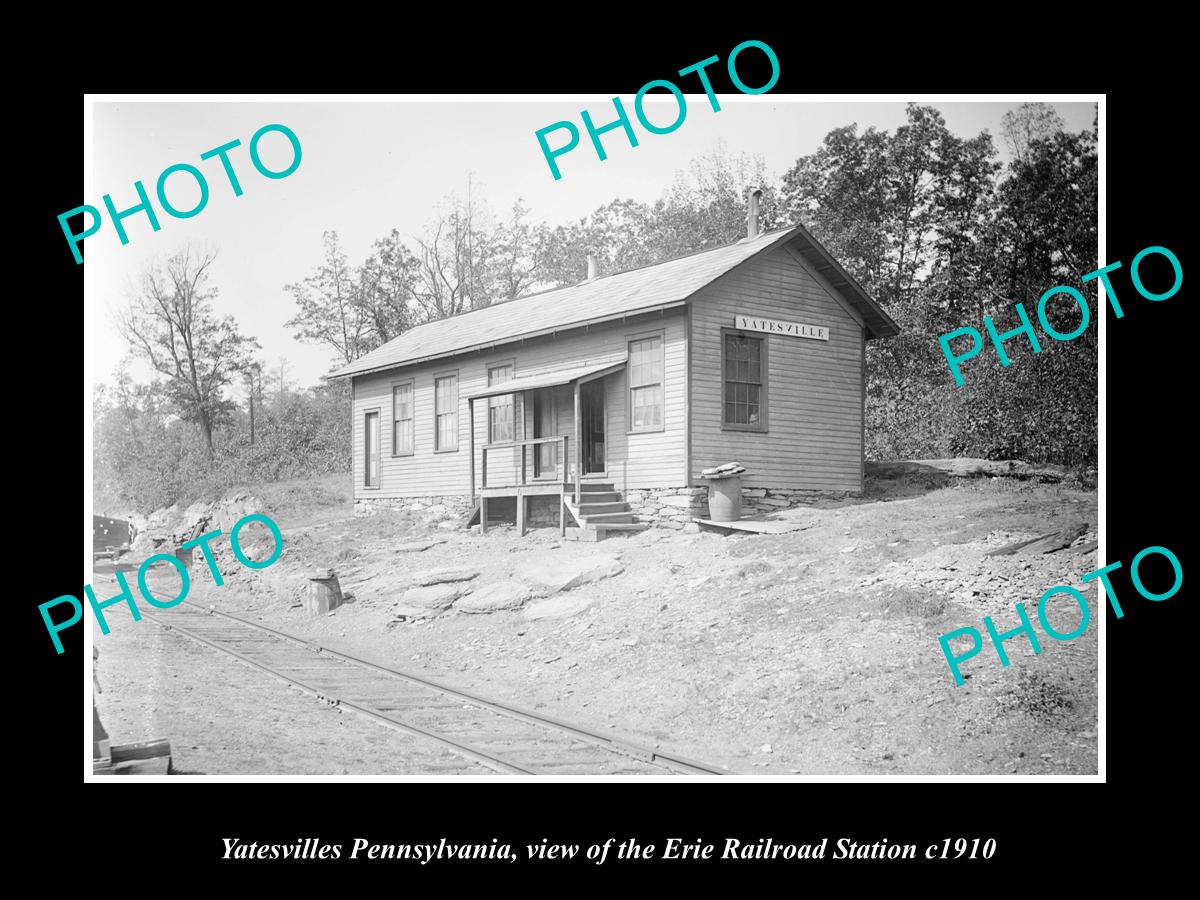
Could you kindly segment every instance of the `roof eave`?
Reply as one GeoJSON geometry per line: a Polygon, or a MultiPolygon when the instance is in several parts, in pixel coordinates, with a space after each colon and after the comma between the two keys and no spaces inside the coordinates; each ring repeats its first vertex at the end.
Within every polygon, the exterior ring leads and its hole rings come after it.
{"type": "Polygon", "coordinates": [[[901,330],[899,326],[882,307],[803,225],[797,225],[792,238],[803,238],[805,242],[805,249],[814,252],[825,265],[817,267],[819,272],[836,288],[844,292],[861,307],[867,326],[867,339],[892,337],[898,335],[901,330]],[[831,273],[837,277],[830,277],[831,273]]]}
{"type": "Polygon", "coordinates": [[[628,310],[608,316],[594,318],[526,333],[513,335],[503,341],[490,341],[462,347],[454,350],[422,357],[394,362],[382,363],[376,366],[350,371],[337,371],[329,374],[327,378],[342,378],[373,374],[394,369],[419,365],[441,359],[473,353],[514,343],[619,320],[633,316],[649,314],[686,305],[689,298],[684,298],[677,301],[628,310]]]}

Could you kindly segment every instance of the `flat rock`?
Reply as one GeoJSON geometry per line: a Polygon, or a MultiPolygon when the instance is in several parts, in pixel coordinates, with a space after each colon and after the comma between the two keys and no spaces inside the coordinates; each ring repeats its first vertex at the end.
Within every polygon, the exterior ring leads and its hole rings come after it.
{"type": "Polygon", "coordinates": [[[662,498],[659,502],[661,505],[679,508],[691,508],[693,505],[698,506],[703,505],[706,501],[703,499],[695,500],[691,497],[685,496],[668,496],[662,498]]]}
{"type": "Polygon", "coordinates": [[[525,584],[513,581],[505,581],[488,585],[477,590],[462,598],[455,606],[457,610],[468,613],[486,613],[499,610],[520,608],[534,595],[531,588],[525,584]]]}
{"type": "Polygon", "coordinates": [[[532,620],[551,618],[563,618],[575,615],[590,607],[597,601],[597,597],[584,594],[571,594],[552,597],[530,605],[524,612],[525,617],[532,620]]]}
{"type": "Polygon", "coordinates": [[[430,585],[468,581],[477,577],[479,573],[478,569],[462,568],[443,568],[418,571],[413,573],[411,577],[413,585],[430,585]]]}
{"type": "Polygon", "coordinates": [[[543,597],[620,574],[625,569],[617,557],[609,555],[596,555],[572,559],[557,559],[532,565],[526,565],[519,573],[519,579],[530,586],[535,596],[543,597]]]}
{"type": "Polygon", "coordinates": [[[432,547],[446,542],[445,539],[434,539],[430,540],[413,541],[402,543],[394,547],[393,551],[397,553],[422,552],[432,547]]]}
{"type": "Polygon", "coordinates": [[[400,600],[400,606],[439,610],[447,608],[468,590],[462,584],[436,584],[431,586],[413,587],[406,591],[400,600]]]}
{"type": "Polygon", "coordinates": [[[434,608],[427,608],[416,606],[397,605],[392,611],[395,616],[410,619],[418,619],[431,618],[441,614],[446,610],[434,608]]]}

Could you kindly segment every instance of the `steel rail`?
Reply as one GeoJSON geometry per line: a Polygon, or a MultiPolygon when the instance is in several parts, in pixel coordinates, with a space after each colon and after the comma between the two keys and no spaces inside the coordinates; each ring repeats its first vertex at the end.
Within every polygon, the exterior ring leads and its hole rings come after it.
{"type": "MultiPolygon", "coordinates": [[[[400,680],[405,681],[505,716],[564,733],[612,752],[685,774],[724,775],[728,772],[712,765],[679,755],[617,739],[583,727],[509,703],[489,700],[472,693],[445,685],[422,676],[386,667],[232,614],[185,599],[182,604],[196,609],[205,614],[219,616],[306,648],[400,680]]],[[[538,774],[481,750],[349,701],[338,699],[339,703],[417,734],[429,737],[488,764],[516,774],[538,774]]],[[[172,623],[151,616],[158,624],[173,628],[201,642],[234,656],[324,699],[326,693],[234,651],[180,628],[172,623]]]]}
{"type": "Polygon", "coordinates": [[[338,697],[333,697],[326,691],[295,678],[239,652],[144,610],[142,615],[169,631],[175,631],[189,638],[242,661],[310,694],[323,701],[330,701],[415,735],[427,738],[446,746],[461,754],[506,773],[532,775],[537,773],[495,756],[483,750],[388,715],[372,708],[338,697]]]}

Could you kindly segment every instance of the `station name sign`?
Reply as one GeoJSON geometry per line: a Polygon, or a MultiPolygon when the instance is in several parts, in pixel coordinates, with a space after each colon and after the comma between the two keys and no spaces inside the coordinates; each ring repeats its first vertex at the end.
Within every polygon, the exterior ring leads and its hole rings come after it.
{"type": "Polygon", "coordinates": [[[827,341],[829,337],[829,329],[824,326],[820,326],[766,319],[742,314],[735,314],[735,328],[796,337],[807,338],[827,341]]]}

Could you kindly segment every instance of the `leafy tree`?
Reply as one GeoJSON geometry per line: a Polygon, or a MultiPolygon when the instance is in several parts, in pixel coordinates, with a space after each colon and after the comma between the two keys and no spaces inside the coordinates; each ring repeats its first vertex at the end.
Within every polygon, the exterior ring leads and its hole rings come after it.
{"type": "Polygon", "coordinates": [[[329,346],[336,352],[339,362],[350,363],[366,352],[368,328],[362,305],[358,299],[358,285],[335,231],[325,231],[323,235],[324,258],[313,273],[300,282],[286,285],[284,289],[292,295],[299,311],[285,326],[294,330],[301,341],[329,346]]]}
{"type": "Polygon", "coordinates": [[[208,457],[213,455],[213,433],[229,416],[236,405],[225,396],[225,388],[250,365],[252,351],[260,348],[256,340],[241,335],[232,316],[217,317],[211,305],[217,289],[208,286],[209,269],[216,257],[216,253],[193,253],[190,247],[171,255],[164,263],[152,263],[142,274],[140,291],[118,317],[118,327],[134,355],[146,361],[164,380],[164,389],[182,419],[199,425],[208,457]]]}
{"type": "Polygon", "coordinates": [[[539,269],[543,280],[555,286],[578,284],[586,275],[586,254],[595,253],[602,274],[626,271],[739,240],[746,235],[746,195],[751,188],[760,188],[765,192],[760,204],[760,227],[765,231],[785,223],[786,219],[777,190],[768,178],[762,158],[730,154],[720,145],[710,154],[693,159],[687,168],[676,173],[675,179],[657,202],[649,205],[628,199],[611,201],[577,222],[549,230],[542,245],[539,269]]]}
{"type": "Polygon", "coordinates": [[[360,268],[358,278],[359,289],[356,300],[367,329],[366,341],[372,348],[388,341],[412,327],[417,292],[420,279],[420,263],[403,241],[398,231],[394,228],[388,235],[373,242],[371,254],[360,268]]]}
{"type": "Polygon", "coordinates": [[[647,265],[657,257],[649,235],[651,211],[646,205],[630,200],[616,200],[597,209],[580,221],[548,231],[540,248],[539,270],[543,278],[552,285],[560,287],[580,283],[587,275],[586,257],[589,252],[595,254],[601,276],[647,265]]]}
{"type": "Polygon", "coordinates": [[[885,225],[888,214],[888,154],[886,133],[870,128],[858,135],[857,125],[852,124],[830,131],[816,153],[800,158],[783,177],[783,198],[789,220],[805,224],[843,265],[852,272],[868,292],[875,294],[885,279],[886,237],[885,225]]]}
{"type": "Polygon", "coordinates": [[[759,208],[759,227],[764,231],[786,223],[779,197],[766,172],[765,163],[760,156],[731,155],[722,143],[714,151],[691,160],[686,170],[676,172],[674,181],[653,208],[649,231],[649,238],[656,262],[731,243],[746,237],[747,195],[753,188],[763,190],[759,208]]]}
{"type": "MultiPolygon", "coordinates": [[[[987,354],[973,361],[967,388],[954,389],[937,343],[938,335],[993,314],[1000,329],[1014,327],[1013,304],[1021,300],[1032,313],[1042,292],[1058,283],[1076,283],[1080,274],[1095,268],[1096,191],[1094,134],[1068,135],[1053,109],[1030,105],[1006,116],[1005,136],[1016,157],[1003,174],[988,133],[963,138],[950,132],[937,110],[909,105],[906,122],[892,133],[849,126],[832,130],[816,153],[798,160],[784,178],[784,202],[792,217],[803,221],[902,326],[901,336],[868,345],[868,444],[873,455],[923,456],[949,453],[1006,456],[1084,464],[1095,460],[1095,328],[1070,343],[1043,341],[1044,351],[1037,356],[1009,341],[1009,354],[1021,364],[1003,368],[987,354]]],[[[1080,321],[1071,303],[1050,309],[1051,322],[1066,333],[1080,321]]]]}

